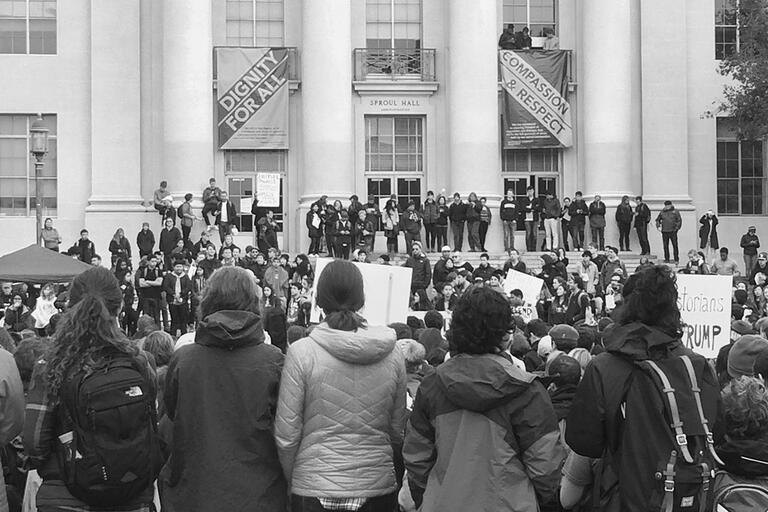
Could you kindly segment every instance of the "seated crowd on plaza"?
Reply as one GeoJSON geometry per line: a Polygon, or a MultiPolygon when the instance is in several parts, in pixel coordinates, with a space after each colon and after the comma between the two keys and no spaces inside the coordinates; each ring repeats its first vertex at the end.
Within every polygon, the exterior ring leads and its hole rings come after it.
{"type": "MultiPolygon", "coordinates": [[[[633,207],[626,196],[615,212],[621,238],[619,249],[604,242],[606,208],[599,195],[588,205],[579,192],[571,199],[505,196],[497,212],[504,227],[505,263],[495,268],[484,246],[492,215],[483,198],[429,194],[422,206],[390,198],[381,211],[373,197],[364,205],[354,195],[347,206],[318,199],[307,214],[309,252],[291,255],[279,250],[275,214],[254,204],[256,245],[239,248],[231,231],[237,213],[213,180],[203,196],[206,228],[193,242],[191,196],[175,209],[163,185],[154,198],[163,225],[157,240],[148,222],[136,236],[136,249],[119,227],[103,260],[85,231],[66,253],[94,266],[67,284],[1,283],[0,376],[5,393],[0,396],[0,428],[7,504],[10,510],[71,511],[119,510],[398,511],[610,511],[765,510],[768,491],[768,260],[751,225],[742,239],[745,271],[717,243],[717,217],[710,211],[700,218],[701,246],[688,252],[688,262],[678,266],[677,235],[682,221],[670,202],[654,221],[664,235],[666,264],[653,264],[646,234],[651,212],[638,196],[633,207]],[[711,362],[683,346],[676,273],[732,275],[731,341],[711,362]],[[359,313],[366,304],[361,270],[358,264],[401,265],[412,268],[408,319],[388,326],[371,326],[359,313]],[[539,250],[539,229],[545,232],[540,267],[529,269],[514,244],[516,229],[525,230],[526,252],[539,250]],[[512,285],[516,272],[541,278],[542,292],[533,299],[512,285]],[[636,269],[622,263],[632,226],[638,231],[642,256],[636,269]],[[466,260],[462,248],[465,224],[471,251],[480,252],[477,267],[466,260]],[[384,230],[387,248],[376,251],[375,232],[384,230]],[[335,258],[315,276],[318,255],[335,258]],[[313,304],[324,314],[320,323],[311,321],[313,304]],[[403,233],[406,255],[399,255],[399,232],[403,233]],[[441,251],[434,265],[426,253],[441,251]]],[[[57,251],[62,239],[47,220],[44,246],[57,251]]]]}

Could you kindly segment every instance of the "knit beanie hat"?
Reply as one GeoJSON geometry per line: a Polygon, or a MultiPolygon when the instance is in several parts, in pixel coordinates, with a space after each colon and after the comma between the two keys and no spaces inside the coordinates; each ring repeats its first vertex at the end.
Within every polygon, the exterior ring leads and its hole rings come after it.
{"type": "Polygon", "coordinates": [[[731,330],[742,336],[754,334],[753,326],[748,322],[744,320],[736,320],[731,323],[731,330]]]}
{"type": "Polygon", "coordinates": [[[768,349],[768,341],[757,335],[746,335],[739,338],[732,346],[728,356],[727,369],[729,375],[733,378],[737,378],[741,376],[753,376],[753,369],[755,360],[761,352],[768,349]]]}
{"type": "Polygon", "coordinates": [[[365,301],[363,279],[361,272],[353,263],[343,260],[334,260],[323,269],[318,280],[316,301],[318,306],[323,309],[326,315],[335,312],[347,311],[356,312],[363,308],[365,301]]]}

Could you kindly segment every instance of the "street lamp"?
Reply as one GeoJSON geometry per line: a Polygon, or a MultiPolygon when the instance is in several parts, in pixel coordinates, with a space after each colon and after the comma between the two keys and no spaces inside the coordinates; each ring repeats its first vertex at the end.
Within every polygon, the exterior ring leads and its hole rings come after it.
{"type": "Polygon", "coordinates": [[[43,121],[42,114],[38,113],[37,117],[30,127],[30,152],[35,158],[35,184],[36,216],[37,244],[40,245],[42,238],[42,194],[39,180],[43,169],[44,164],[43,159],[48,151],[48,138],[49,130],[45,125],[43,121]]]}

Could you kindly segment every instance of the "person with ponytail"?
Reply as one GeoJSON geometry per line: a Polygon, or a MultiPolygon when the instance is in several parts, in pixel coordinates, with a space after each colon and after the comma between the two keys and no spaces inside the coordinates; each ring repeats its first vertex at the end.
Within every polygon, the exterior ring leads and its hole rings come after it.
{"type": "MultiPolygon", "coordinates": [[[[25,449],[32,466],[38,470],[43,482],[37,494],[37,511],[42,512],[65,511],[71,512],[104,510],[151,511],[154,492],[153,480],[135,496],[115,506],[99,508],[74,496],[65,483],[65,476],[59,463],[60,447],[67,436],[72,436],[72,426],[64,427],[64,417],[71,423],[74,411],[68,406],[72,399],[68,394],[73,387],[81,387],[88,377],[111,368],[110,364],[121,358],[126,358],[144,378],[143,384],[130,388],[133,393],[147,395],[147,403],[154,405],[156,390],[156,376],[145,355],[120,330],[117,319],[123,303],[121,291],[113,273],[102,267],[93,267],[77,276],[70,287],[69,307],[58,323],[51,349],[35,366],[27,400],[25,424],[23,436],[25,449]]],[[[107,464],[103,463],[102,470],[107,474],[107,464]]],[[[104,426],[100,424],[100,434],[104,434],[104,426]]]]}
{"type": "Polygon", "coordinates": [[[395,509],[397,485],[393,460],[393,445],[400,446],[404,434],[407,377],[403,353],[396,349],[396,333],[388,327],[369,326],[359,312],[365,305],[362,273],[353,263],[336,259],[327,265],[318,278],[316,304],[324,311],[325,320],[306,337],[295,342],[289,347],[282,375],[275,427],[275,436],[283,470],[290,485],[292,512],[336,510],[356,510],[362,512],[389,512],[395,509]]]}

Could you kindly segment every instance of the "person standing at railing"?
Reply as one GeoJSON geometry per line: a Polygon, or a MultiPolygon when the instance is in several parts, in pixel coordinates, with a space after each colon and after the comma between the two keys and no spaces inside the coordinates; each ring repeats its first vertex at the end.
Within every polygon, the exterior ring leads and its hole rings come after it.
{"type": "Polygon", "coordinates": [[[508,24],[505,28],[500,37],[498,43],[499,48],[506,50],[511,50],[515,48],[515,41],[514,24],[508,24]]]}
{"type": "Polygon", "coordinates": [[[553,29],[549,27],[544,27],[543,32],[546,38],[543,43],[543,50],[559,50],[560,46],[559,39],[555,34],[553,29]]]}

